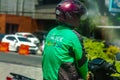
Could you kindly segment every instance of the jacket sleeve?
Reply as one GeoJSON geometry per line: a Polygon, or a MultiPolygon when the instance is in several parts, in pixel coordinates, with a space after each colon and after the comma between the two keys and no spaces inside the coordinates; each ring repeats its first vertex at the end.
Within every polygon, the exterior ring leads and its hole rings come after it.
{"type": "Polygon", "coordinates": [[[85,80],[87,80],[88,66],[88,61],[86,56],[84,52],[83,54],[82,47],[81,43],[78,38],[75,38],[73,44],[73,49],[75,57],[75,62],[77,66],[78,70],[78,71],[84,79],[85,80]]]}

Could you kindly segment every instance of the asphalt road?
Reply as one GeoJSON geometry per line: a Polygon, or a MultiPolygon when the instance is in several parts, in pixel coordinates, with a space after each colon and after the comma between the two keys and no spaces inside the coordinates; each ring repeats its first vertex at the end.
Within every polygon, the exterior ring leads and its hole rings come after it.
{"type": "Polygon", "coordinates": [[[0,62],[10,63],[15,64],[23,65],[37,67],[41,67],[41,62],[42,56],[40,55],[20,55],[17,53],[12,52],[6,53],[0,52],[0,62]]]}
{"type": "Polygon", "coordinates": [[[42,56],[40,55],[20,55],[16,53],[12,52],[6,53],[0,52],[0,80],[6,80],[6,77],[9,76],[11,77],[10,73],[13,72],[11,73],[15,73],[21,75],[37,80],[43,80],[42,75],[41,60],[42,56]]]}

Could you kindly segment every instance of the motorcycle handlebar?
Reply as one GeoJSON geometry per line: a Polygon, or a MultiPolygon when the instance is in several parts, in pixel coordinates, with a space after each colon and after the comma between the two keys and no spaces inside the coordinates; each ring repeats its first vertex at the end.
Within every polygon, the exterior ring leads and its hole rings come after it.
{"type": "Polygon", "coordinates": [[[36,79],[32,79],[28,77],[18,74],[14,73],[10,73],[13,77],[15,80],[34,80],[36,79]]]}
{"type": "Polygon", "coordinates": [[[99,70],[99,69],[103,70],[108,73],[110,74],[115,73],[119,73],[120,75],[120,72],[117,71],[115,65],[116,64],[111,64],[103,59],[101,58],[97,58],[93,59],[93,60],[89,62],[89,67],[90,71],[94,71],[92,72],[99,70]]]}

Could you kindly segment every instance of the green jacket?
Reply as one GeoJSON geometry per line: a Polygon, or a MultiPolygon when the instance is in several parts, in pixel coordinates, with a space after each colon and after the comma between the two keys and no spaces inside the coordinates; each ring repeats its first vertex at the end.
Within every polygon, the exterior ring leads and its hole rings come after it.
{"type": "MultiPolygon", "coordinates": [[[[46,38],[44,50],[43,55],[42,62],[43,78],[46,80],[58,80],[58,72],[60,68],[61,64],[69,62],[74,62],[74,58],[71,56],[70,55],[69,47],[70,48],[72,48],[74,52],[75,56],[76,61],[77,60],[81,59],[82,55],[82,48],[81,43],[78,38],[76,34],[73,31],[73,30],[68,27],[67,27],[64,25],[58,25],[58,26],[51,30],[48,34],[46,38]]],[[[88,63],[86,62],[83,66],[79,67],[78,66],[79,71],[84,79],[85,80],[86,80],[86,78],[88,70],[88,63]]]]}

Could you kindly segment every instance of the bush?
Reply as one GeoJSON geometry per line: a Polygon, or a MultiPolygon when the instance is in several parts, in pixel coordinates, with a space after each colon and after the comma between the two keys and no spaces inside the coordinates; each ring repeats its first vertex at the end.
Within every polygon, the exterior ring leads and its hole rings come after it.
{"type": "MultiPolygon", "coordinates": [[[[84,40],[84,47],[87,53],[87,56],[89,60],[91,60],[95,58],[99,58],[97,57],[102,58],[111,63],[113,63],[115,59],[115,55],[120,52],[120,48],[116,46],[110,44],[106,46],[105,41],[99,41],[91,39],[87,39],[89,38],[85,39],[84,40]]],[[[116,64],[115,65],[117,70],[120,72],[120,61],[116,61],[116,64]]],[[[119,74],[115,74],[115,75],[120,76],[119,74]]]]}

